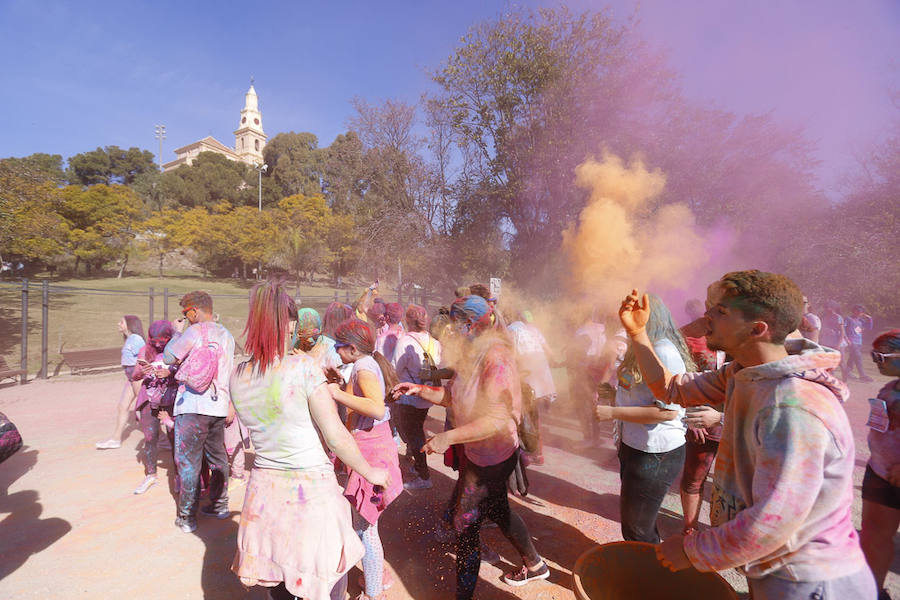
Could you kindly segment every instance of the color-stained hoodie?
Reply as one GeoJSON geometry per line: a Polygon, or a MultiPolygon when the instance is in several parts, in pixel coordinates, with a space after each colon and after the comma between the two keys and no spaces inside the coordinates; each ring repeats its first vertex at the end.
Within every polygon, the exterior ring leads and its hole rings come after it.
{"type": "Polygon", "coordinates": [[[787,340],[788,358],[746,369],[732,362],[715,371],[677,375],[669,385],[666,401],[686,406],[725,403],[725,422],[715,469],[711,511],[713,528],[685,537],[684,550],[694,566],[703,572],[744,566],[747,577],[758,578],[771,575],[794,581],[823,581],[853,574],[867,567],[851,517],[855,452],[853,435],[842,403],[850,397],[847,388],[829,372],[840,364],[840,354],[805,339],[787,340]]]}

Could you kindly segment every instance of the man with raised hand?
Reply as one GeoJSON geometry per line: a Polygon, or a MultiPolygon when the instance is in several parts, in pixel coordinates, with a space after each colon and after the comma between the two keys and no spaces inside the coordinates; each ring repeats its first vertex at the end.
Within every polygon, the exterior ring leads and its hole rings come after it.
{"type": "Polygon", "coordinates": [[[673,376],[663,368],[644,330],[649,317],[648,297],[634,290],[621,305],[619,316],[634,345],[641,373],[658,400],[688,406],[725,404],[724,428],[715,470],[711,509],[712,528],[688,535],[671,537],[658,546],[657,554],[663,565],[675,571],[692,566],[704,572],[740,567],[745,571],[754,600],[828,598],[875,600],[877,594],[873,576],[864,559],[851,518],[855,453],[853,435],[842,404],[848,397],[847,388],[830,373],[840,364],[840,354],[805,339],[784,340],[797,327],[802,317],[803,295],[795,284],[785,276],[752,270],[728,273],[707,288],[708,348],[727,352],[734,360],[717,370],[673,376]]]}

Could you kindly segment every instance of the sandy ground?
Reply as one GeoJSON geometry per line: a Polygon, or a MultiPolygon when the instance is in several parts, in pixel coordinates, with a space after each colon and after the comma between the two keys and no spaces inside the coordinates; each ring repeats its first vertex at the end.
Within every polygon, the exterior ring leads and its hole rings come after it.
{"type": "MultiPolygon", "coordinates": [[[[144,598],[211,599],[266,598],[261,589],[245,590],[230,571],[244,489],[232,483],[230,493],[231,520],[201,519],[195,534],[185,534],[174,528],[174,502],[165,478],[171,471],[171,459],[162,453],[159,483],[141,497],[131,494],[144,475],[136,453],[143,439],[138,431],[130,427],[121,450],[97,451],[93,443],[108,437],[123,379],[119,372],[81,377],[65,377],[0,388],[0,409],[19,426],[27,446],[0,467],[0,598],[144,598]]],[[[513,503],[526,522],[538,548],[552,568],[550,580],[512,589],[499,580],[503,572],[519,565],[515,552],[496,529],[485,530],[484,537],[503,559],[498,565],[482,564],[477,598],[574,599],[571,569],[579,555],[594,544],[621,539],[618,518],[618,464],[611,443],[589,451],[574,450],[581,438],[577,421],[560,404],[545,422],[545,466],[530,468],[531,495],[513,503]]],[[[403,494],[382,517],[381,529],[388,566],[397,582],[387,593],[388,598],[453,598],[454,580],[453,547],[434,540],[435,521],[451,491],[455,475],[433,457],[434,489],[403,494]]],[[[872,384],[852,383],[853,399],[847,407],[857,438],[857,491],[868,454],[865,440],[866,398],[873,396],[884,380],[872,384]]],[[[675,491],[668,494],[659,522],[663,536],[680,530],[680,503],[675,491]]],[[[900,598],[900,554],[896,554],[888,588],[900,598]]],[[[746,584],[736,572],[723,573],[739,592],[746,592],[746,584]]],[[[444,417],[435,409],[426,427],[436,431],[444,417]]],[[[351,572],[351,598],[359,592],[356,569],[351,572]]],[[[858,492],[854,514],[859,527],[858,492]]]]}

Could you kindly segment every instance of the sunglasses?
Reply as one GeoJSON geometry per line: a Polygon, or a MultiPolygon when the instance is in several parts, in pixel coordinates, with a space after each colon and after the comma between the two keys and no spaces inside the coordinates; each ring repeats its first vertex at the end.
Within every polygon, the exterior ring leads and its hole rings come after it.
{"type": "Polygon", "coordinates": [[[875,351],[871,351],[871,355],[872,359],[875,363],[884,363],[888,359],[896,358],[900,357],[900,353],[880,353],[875,351]]]}

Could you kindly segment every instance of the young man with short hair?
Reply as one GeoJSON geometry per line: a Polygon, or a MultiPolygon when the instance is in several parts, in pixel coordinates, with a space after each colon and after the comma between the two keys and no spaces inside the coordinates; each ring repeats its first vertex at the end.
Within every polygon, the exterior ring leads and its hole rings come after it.
{"type": "MultiPolygon", "coordinates": [[[[164,361],[168,364],[182,363],[189,358],[190,354],[204,345],[204,338],[208,345],[217,349],[218,359],[217,370],[211,386],[202,392],[194,390],[182,383],[179,388],[175,404],[175,458],[180,482],[175,525],[188,534],[196,529],[200,474],[204,455],[211,471],[209,494],[210,505],[203,509],[203,513],[222,519],[229,517],[227,488],[229,472],[229,464],[224,441],[225,426],[235,418],[230,396],[229,381],[232,370],[235,345],[234,338],[225,327],[214,321],[212,297],[206,292],[195,291],[187,294],[180,301],[184,318],[191,324],[180,336],[172,339],[165,348],[164,361]]],[[[176,321],[176,329],[183,329],[185,325],[182,318],[176,321]]]]}
{"type": "Polygon", "coordinates": [[[644,330],[649,314],[648,299],[634,291],[621,305],[620,318],[633,343],[643,377],[659,400],[688,406],[725,403],[724,427],[715,473],[711,507],[712,528],[685,536],[673,536],[658,546],[657,554],[664,565],[675,571],[691,566],[706,572],[743,566],[754,600],[788,600],[815,597],[874,600],[877,594],[873,577],[865,561],[851,517],[855,453],[853,435],[842,402],[848,398],[847,388],[829,372],[840,365],[840,354],[803,339],[784,340],[801,323],[803,294],[788,277],[753,270],[729,273],[707,288],[708,348],[727,352],[735,360],[717,370],[673,376],[661,365],[644,330]]]}

